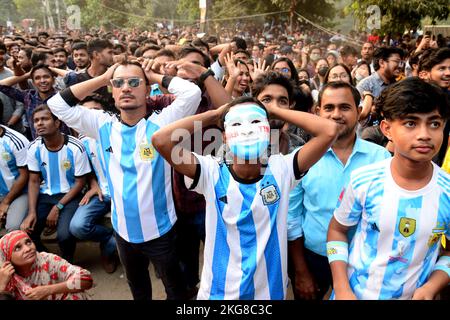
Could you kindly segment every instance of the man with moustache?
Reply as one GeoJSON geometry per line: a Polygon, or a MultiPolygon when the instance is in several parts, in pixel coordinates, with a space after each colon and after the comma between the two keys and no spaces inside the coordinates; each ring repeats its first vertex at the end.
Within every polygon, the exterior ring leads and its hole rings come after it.
{"type": "Polygon", "coordinates": [[[290,273],[295,299],[321,300],[325,295],[332,284],[331,273],[326,252],[326,238],[328,226],[340,195],[348,182],[352,171],[357,168],[389,157],[390,155],[384,148],[358,138],[356,134],[356,129],[361,108],[359,107],[360,96],[356,88],[347,83],[341,82],[332,82],[325,85],[319,93],[318,104],[315,111],[320,116],[334,121],[339,124],[339,134],[332,146],[318,162],[310,168],[308,172],[297,187],[292,191],[290,197],[288,223],[289,257],[292,269],[290,273]]]}

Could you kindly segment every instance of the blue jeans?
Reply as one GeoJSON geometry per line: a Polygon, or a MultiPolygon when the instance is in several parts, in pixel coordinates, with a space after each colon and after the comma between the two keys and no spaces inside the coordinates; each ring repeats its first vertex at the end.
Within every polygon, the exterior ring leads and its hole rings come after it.
{"type": "Polygon", "coordinates": [[[99,200],[98,196],[93,196],[86,205],[79,206],[71,220],[69,230],[75,237],[81,240],[88,240],[98,242],[100,242],[101,251],[103,256],[110,256],[116,252],[116,244],[112,228],[108,228],[102,225],[98,224],[98,221],[111,210],[111,198],[105,195],[103,201],[99,200]]]}
{"type": "MultiPolygon", "coordinates": [[[[57,229],[57,239],[61,252],[61,256],[68,261],[72,263],[76,247],[76,239],[69,231],[69,224],[78,206],[80,199],[78,196],[64,206],[64,208],[60,211],[56,229],[57,229]]],[[[46,219],[54,205],[56,205],[65,194],[54,194],[56,195],[39,194],[37,206],[37,221],[33,231],[30,235],[31,238],[34,242],[38,251],[48,251],[42,243],[40,236],[46,225],[46,219]]]]}

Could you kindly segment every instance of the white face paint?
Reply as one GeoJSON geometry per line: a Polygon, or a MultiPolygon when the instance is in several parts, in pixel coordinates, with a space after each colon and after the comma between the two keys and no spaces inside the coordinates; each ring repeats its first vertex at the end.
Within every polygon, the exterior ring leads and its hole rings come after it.
{"type": "Polygon", "coordinates": [[[226,115],[224,124],[227,143],[232,153],[239,158],[247,160],[254,159],[261,157],[269,145],[270,135],[270,126],[268,121],[266,112],[258,105],[251,103],[245,103],[243,104],[232,107],[226,115]]]}

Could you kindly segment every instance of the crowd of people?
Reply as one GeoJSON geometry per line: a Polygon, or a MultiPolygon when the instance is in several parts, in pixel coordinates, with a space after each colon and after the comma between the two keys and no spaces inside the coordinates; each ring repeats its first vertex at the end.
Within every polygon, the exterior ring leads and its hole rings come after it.
{"type": "Polygon", "coordinates": [[[73,264],[77,240],[99,242],[101,263],[106,273],[113,273],[121,262],[134,300],[152,300],[152,286],[148,270],[150,261],[163,283],[168,300],[196,299],[286,299],[289,281],[296,299],[435,299],[450,283],[450,250],[445,241],[450,238],[450,155],[448,151],[450,104],[450,38],[412,32],[394,37],[380,37],[376,32],[327,35],[299,25],[288,35],[282,26],[268,32],[253,26],[240,26],[241,31],[224,30],[220,35],[201,34],[193,27],[168,31],[114,32],[20,33],[0,35],[0,227],[5,235],[0,239],[0,296],[6,299],[90,299],[88,291],[95,281],[87,270],[73,264]],[[59,252],[50,253],[41,238],[56,233],[59,252]],[[199,268],[199,253],[203,242],[203,268],[199,268]],[[111,212],[111,225],[104,224],[104,216],[111,212]]]}

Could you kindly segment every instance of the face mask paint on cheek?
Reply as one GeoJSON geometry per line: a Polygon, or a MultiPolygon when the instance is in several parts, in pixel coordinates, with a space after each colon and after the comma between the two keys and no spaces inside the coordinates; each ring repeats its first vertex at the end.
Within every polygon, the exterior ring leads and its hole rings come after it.
{"type": "Polygon", "coordinates": [[[270,139],[270,126],[264,111],[258,106],[246,105],[244,106],[234,107],[232,112],[231,110],[225,120],[225,134],[227,139],[227,143],[232,153],[239,158],[247,160],[260,158],[268,147],[270,139]]]}

